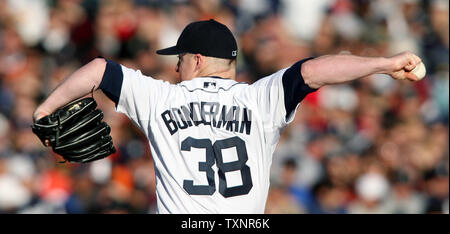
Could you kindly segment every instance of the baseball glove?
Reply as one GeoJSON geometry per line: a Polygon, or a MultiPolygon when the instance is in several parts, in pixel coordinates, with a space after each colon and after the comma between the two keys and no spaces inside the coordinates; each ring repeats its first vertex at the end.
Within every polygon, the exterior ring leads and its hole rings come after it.
{"type": "Polygon", "coordinates": [[[110,134],[110,127],[107,123],[102,122],[103,116],[103,111],[96,109],[97,105],[95,99],[90,97],[74,101],[58,109],[53,113],[38,120],[32,125],[32,130],[39,138],[43,144],[48,140],[54,152],[60,155],[68,162],[85,163],[101,159],[106,157],[116,152],[110,134]]]}

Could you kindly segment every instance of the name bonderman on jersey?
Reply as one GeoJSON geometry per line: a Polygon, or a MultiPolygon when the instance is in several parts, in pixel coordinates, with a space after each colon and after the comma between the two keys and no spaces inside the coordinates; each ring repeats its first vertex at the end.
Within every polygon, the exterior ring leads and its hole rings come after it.
{"type": "Polygon", "coordinates": [[[171,135],[175,134],[179,129],[183,130],[193,126],[197,126],[201,124],[206,125],[210,125],[216,128],[222,128],[228,131],[233,132],[245,133],[245,134],[250,135],[251,127],[251,119],[252,113],[250,109],[237,106],[232,106],[222,105],[217,102],[191,102],[186,105],[183,105],[177,108],[171,108],[162,112],[161,116],[165,124],[171,135]]]}

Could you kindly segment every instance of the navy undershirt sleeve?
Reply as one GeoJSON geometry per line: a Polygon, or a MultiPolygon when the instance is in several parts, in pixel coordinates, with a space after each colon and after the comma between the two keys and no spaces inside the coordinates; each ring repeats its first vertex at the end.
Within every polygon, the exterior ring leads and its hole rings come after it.
{"type": "Polygon", "coordinates": [[[296,63],[286,70],[283,75],[282,80],[284,92],[284,101],[286,113],[286,118],[294,111],[296,107],[306,96],[308,94],[317,90],[309,87],[304,81],[301,72],[301,68],[302,64],[308,60],[313,59],[313,57],[304,59],[296,63]]]}
{"type": "Polygon", "coordinates": [[[123,79],[123,74],[122,69],[120,65],[110,60],[106,59],[107,63],[104,74],[103,75],[101,83],[99,87],[105,94],[106,96],[114,102],[116,107],[117,107],[119,101],[123,79]]]}

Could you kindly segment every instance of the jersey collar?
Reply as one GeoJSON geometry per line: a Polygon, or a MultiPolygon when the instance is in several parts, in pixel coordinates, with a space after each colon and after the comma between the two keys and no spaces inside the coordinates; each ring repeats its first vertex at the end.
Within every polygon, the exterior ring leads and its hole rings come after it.
{"type": "Polygon", "coordinates": [[[235,80],[224,78],[213,76],[215,77],[198,77],[191,80],[181,82],[178,85],[185,88],[190,91],[201,90],[209,92],[216,92],[221,89],[226,90],[230,89],[233,86],[240,83],[236,82],[235,80]]]}

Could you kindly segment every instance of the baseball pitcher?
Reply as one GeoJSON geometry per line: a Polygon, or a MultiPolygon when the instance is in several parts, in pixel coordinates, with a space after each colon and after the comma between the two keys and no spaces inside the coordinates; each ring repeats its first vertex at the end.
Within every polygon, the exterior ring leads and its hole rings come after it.
{"type": "MultiPolygon", "coordinates": [[[[62,126],[61,113],[54,118],[57,109],[73,101],[90,93],[93,87],[102,90],[115,104],[116,110],[128,116],[142,131],[147,137],[155,165],[156,179],[157,213],[264,213],[269,187],[269,176],[273,153],[283,129],[292,122],[300,102],[309,94],[322,86],[346,82],[377,73],[389,74],[395,79],[417,81],[418,77],[411,72],[421,61],[416,55],[406,52],[390,57],[361,57],[347,54],[331,55],[303,59],[250,85],[235,81],[236,71],[237,43],[229,29],[224,25],[214,20],[193,22],[185,27],[175,46],[157,51],[159,55],[177,55],[179,60],[176,69],[182,82],[178,84],[171,84],[151,77],[104,58],[96,58],[67,77],[36,110],[34,114],[35,125],[33,129],[46,145],[61,145],[59,138],[66,127],[62,126]],[[48,118],[47,123],[52,122],[59,130],[49,131],[59,136],[42,137],[42,119],[48,118]]],[[[88,154],[86,162],[103,158],[114,151],[108,135],[110,131],[104,131],[99,139],[92,142],[104,141],[107,148],[88,154]]],[[[78,157],[66,158],[64,152],[60,154],[70,162],[84,162],[82,154],[72,153],[78,157]]],[[[72,148],[71,138],[66,138],[67,149],[72,148]]],[[[71,122],[75,125],[82,120],[74,118],[71,122]]],[[[83,137],[76,136],[76,140],[81,141],[83,137]]],[[[78,135],[90,136],[82,132],[78,135]]]]}

